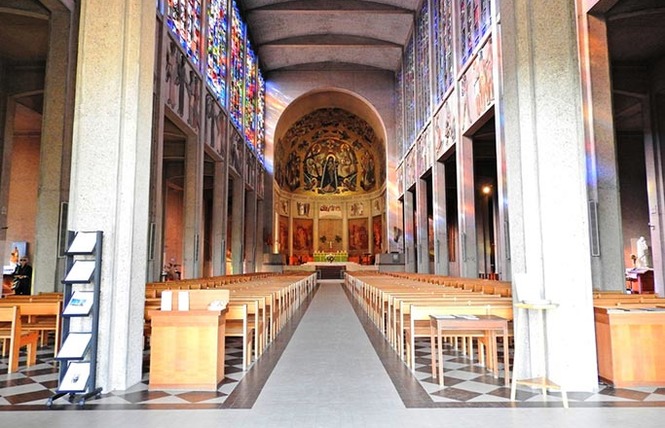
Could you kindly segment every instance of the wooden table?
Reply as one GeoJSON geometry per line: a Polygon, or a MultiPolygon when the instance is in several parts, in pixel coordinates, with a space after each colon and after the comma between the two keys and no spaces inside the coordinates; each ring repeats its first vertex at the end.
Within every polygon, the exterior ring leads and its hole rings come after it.
{"type": "Polygon", "coordinates": [[[494,315],[481,315],[473,316],[463,315],[443,314],[441,315],[430,315],[430,328],[432,377],[437,380],[437,374],[436,365],[438,360],[438,374],[439,386],[444,387],[443,364],[442,331],[467,331],[471,330],[484,331],[490,334],[490,353],[493,359],[493,370],[496,376],[498,376],[498,358],[496,350],[496,333],[500,332],[503,338],[504,366],[505,386],[510,385],[509,376],[508,327],[508,320],[494,315]],[[435,357],[435,349],[437,354],[435,357]]]}
{"type": "Polygon", "coordinates": [[[206,391],[216,391],[220,382],[224,379],[225,337],[225,318],[227,309],[221,310],[164,311],[154,310],[150,311],[152,325],[149,384],[149,389],[180,389],[206,391]]]}

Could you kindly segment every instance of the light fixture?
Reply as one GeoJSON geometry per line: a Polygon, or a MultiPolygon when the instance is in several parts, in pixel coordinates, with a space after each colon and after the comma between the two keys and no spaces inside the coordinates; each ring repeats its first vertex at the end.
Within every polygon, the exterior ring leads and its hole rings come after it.
{"type": "Polygon", "coordinates": [[[483,187],[482,185],[481,191],[484,195],[488,195],[491,194],[492,190],[492,186],[490,185],[484,185],[483,187]]]}

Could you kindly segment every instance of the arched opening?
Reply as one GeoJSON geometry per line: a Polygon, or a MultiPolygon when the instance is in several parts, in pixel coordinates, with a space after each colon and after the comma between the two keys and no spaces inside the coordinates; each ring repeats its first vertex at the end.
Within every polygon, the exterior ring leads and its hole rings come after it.
{"type": "Polygon", "coordinates": [[[338,260],[367,264],[373,263],[375,254],[383,252],[385,237],[386,156],[384,128],[378,116],[366,102],[347,92],[329,90],[306,95],[293,102],[284,112],[277,126],[275,135],[274,176],[275,225],[276,235],[273,251],[285,255],[290,265],[323,260],[330,254],[334,254],[338,260]]]}

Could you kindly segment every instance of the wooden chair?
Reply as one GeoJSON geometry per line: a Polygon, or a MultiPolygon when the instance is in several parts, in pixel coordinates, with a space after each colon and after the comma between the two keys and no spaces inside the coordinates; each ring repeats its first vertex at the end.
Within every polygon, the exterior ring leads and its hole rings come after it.
{"type": "Polygon", "coordinates": [[[19,351],[21,347],[26,346],[28,351],[27,366],[31,366],[36,364],[36,357],[38,334],[35,330],[24,334],[22,328],[20,310],[18,306],[12,307],[0,307],[0,338],[3,342],[2,352],[5,356],[7,342],[9,342],[9,362],[8,373],[12,373],[18,370],[19,351]]]}

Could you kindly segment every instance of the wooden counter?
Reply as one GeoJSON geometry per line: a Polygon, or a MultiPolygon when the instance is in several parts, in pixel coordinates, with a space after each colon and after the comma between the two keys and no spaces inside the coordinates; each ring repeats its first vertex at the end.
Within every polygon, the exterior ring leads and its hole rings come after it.
{"type": "Polygon", "coordinates": [[[642,310],[635,308],[623,310],[617,307],[594,307],[598,368],[601,379],[616,387],[647,386],[661,386],[665,384],[665,354],[663,345],[665,341],[665,306],[652,305],[652,311],[642,310]]]}
{"type": "Polygon", "coordinates": [[[199,310],[185,311],[164,311],[154,310],[150,312],[152,326],[150,360],[149,389],[180,389],[206,391],[216,391],[220,382],[224,379],[225,335],[225,320],[226,308],[222,311],[199,310]]]}

